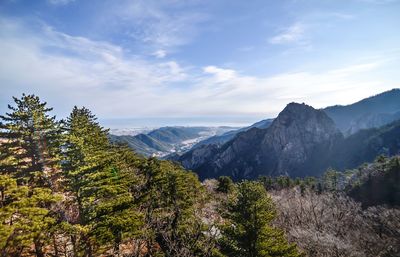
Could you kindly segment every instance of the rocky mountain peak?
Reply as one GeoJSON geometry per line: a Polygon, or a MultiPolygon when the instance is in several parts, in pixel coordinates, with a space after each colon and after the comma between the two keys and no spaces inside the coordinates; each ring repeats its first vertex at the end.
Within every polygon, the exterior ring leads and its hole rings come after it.
{"type": "Polygon", "coordinates": [[[329,139],[331,136],[339,133],[332,119],[327,116],[322,110],[317,110],[310,106],[303,103],[302,104],[296,103],[289,103],[273,122],[269,130],[271,135],[276,136],[283,135],[289,141],[293,141],[294,137],[301,137],[303,138],[309,136],[311,141],[320,141],[329,139]]]}

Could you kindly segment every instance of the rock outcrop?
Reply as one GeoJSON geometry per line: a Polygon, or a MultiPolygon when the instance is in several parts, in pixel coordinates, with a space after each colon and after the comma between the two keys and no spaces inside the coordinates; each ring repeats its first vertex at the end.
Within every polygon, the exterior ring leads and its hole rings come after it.
{"type": "Polygon", "coordinates": [[[305,104],[290,103],[278,116],[267,129],[254,128],[239,134],[233,139],[219,148],[215,146],[206,146],[202,148],[193,150],[183,155],[179,160],[186,168],[195,170],[201,178],[214,177],[227,174],[237,180],[256,178],[261,175],[281,175],[300,176],[317,174],[326,168],[324,160],[329,155],[329,151],[336,140],[340,140],[342,136],[332,120],[321,110],[317,110],[305,104]],[[303,173],[307,169],[307,174],[303,173]]]}

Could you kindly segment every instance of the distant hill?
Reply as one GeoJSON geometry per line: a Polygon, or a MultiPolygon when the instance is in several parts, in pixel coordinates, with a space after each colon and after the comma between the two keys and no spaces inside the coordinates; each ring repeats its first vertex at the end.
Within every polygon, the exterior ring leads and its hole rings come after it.
{"type": "Polygon", "coordinates": [[[331,166],[342,170],[348,168],[353,168],[366,162],[371,162],[379,155],[391,156],[400,154],[400,120],[394,122],[379,128],[374,128],[362,130],[336,143],[334,150],[331,154],[331,166]]]}
{"type": "Polygon", "coordinates": [[[235,137],[238,133],[246,131],[252,128],[257,128],[264,129],[268,127],[272,123],[273,119],[266,119],[255,123],[250,126],[242,128],[235,130],[229,131],[220,135],[213,136],[204,140],[201,141],[195,145],[194,145],[192,149],[193,149],[206,145],[214,144],[220,146],[227,142],[235,137]]]}
{"type": "Polygon", "coordinates": [[[235,130],[238,128],[230,127],[162,127],[157,129],[153,130],[146,134],[128,135],[110,135],[110,140],[115,143],[125,143],[136,152],[145,156],[153,156],[162,157],[172,153],[181,153],[190,149],[195,144],[202,140],[215,135],[219,135],[228,131],[235,130]]]}
{"type": "Polygon", "coordinates": [[[134,136],[126,135],[117,136],[115,135],[110,135],[110,140],[115,143],[120,143],[127,144],[131,148],[135,150],[136,152],[145,156],[151,156],[154,154],[168,152],[172,150],[172,146],[171,145],[155,139],[148,135],[144,134],[139,134],[134,136]]]}
{"type": "Polygon", "coordinates": [[[361,129],[364,129],[382,126],[400,118],[400,89],[393,89],[368,98],[367,98],[353,104],[344,106],[337,105],[323,109],[327,114],[334,121],[337,126],[346,136],[354,133],[361,129]]]}
{"type": "Polygon", "coordinates": [[[199,135],[203,132],[204,132],[209,129],[208,128],[202,127],[162,127],[160,128],[152,131],[147,134],[149,136],[159,141],[172,144],[199,137],[199,135]]]}

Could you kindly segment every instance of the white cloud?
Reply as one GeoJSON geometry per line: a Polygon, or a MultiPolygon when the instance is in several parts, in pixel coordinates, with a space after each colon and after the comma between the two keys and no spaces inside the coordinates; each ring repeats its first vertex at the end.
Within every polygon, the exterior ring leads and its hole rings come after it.
{"type": "MultiPolygon", "coordinates": [[[[126,34],[132,38],[141,41],[165,52],[167,50],[189,43],[197,34],[199,29],[198,25],[206,20],[206,15],[193,10],[190,6],[197,2],[179,0],[168,1],[146,0],[138,0],[136,1],[122,0],[116,6],[112,0],[112,4],[104,15],[110,15],[109,20],[117,20],[118,27],[123,27],[126,34]]],[[[160,51],[159,56],[164,55],[160,51]]]]}
{"type": "Polygon", "coordinates": [[[204,73],[213,74],[215,78],[216,82],[222,82],[227,81],[235,77],[235,71],[230,69],[227,69],[219,68],[215,66],[207,66],[203,68],[203,71],[204,73]]]}
{"type": "Polygon", "coordinates": [[[381,74],[380,79],[376,79],[377,75],[388,66],[392,65],[390,58],[380,58],[379,60],[369,61],[317,72],[305,71],[290,73],[282,73],[269,76],[251,76],[243,75],[233,70],[227,70],[213,66],[207,67],[204,71],[210,74],[199,81],[193,94],[207,102],[207,106],[196,106],[212,114],[212,109],[220,111],[224,110],[234,113],[240,113],[256,114],[264,113],[265,117],[273,117],[288,103],[293,101],[308,103],[315,107],[320,108],[335,104],[348,104],[397,86],[396,82],[386,79],[381,74]],[[215,79],[215,76],[220,76],[220,79],[215,79]]]}
{"type": "Polygon", "coordinates": [[[0,53],[2,59],[0,66],[1,108],[5,108],[12,95],[19,96],[22,92],[38,94],[60,113],[65,114],[69,112],[73,105],[85,105],[100,117],[173,116],[238,115],[257,114],[266,117],[273,117],[289,102],[294,101],[307,103],[319,107],[335,104],[347,104],[396,86],[398,75],[384,76],[392,69],[397,75],[398,60],[387,61],[387,56],[356,62],[327,70],[288,72],[265,76],[251,76],[232,69],[228,69],[212,65],[201,68],[187,67],[176,61],[166,59],[149,61],[140,56],[130,55],[121,47],[105,42],[96,41],[81,37],[75,37],[55,30],[49,27],[35,31],[19,21],[0,18],[0,53]]]}
{"type": "Polygon", "coordinates": [[[21,94],[22,92],[42,94],[56,102],[64,114],[75,104],[89,105],[102,115],[129,115],[133,110],[140,109],[145,113],[148,105],[155,105],[158,101],[157,93],[164,84],[173,83],[182,80],[185,76],[184,70],[175,62],[150,62],[135,56],[130,56],[120,47],[104,42],[94,41],[81,37],[75,37],[56,31],[49,27],[36,31],[30,31],[24,24],[14,20],[0,19],[0,25],[3,29],[0,35],[0,54],[3,60],[0,64],[0,82],[2,89],[2,101],[6,101],[5,97],[21,94]]]}
{"type": "Polygon", "coordinates": [[[300,41],[303,37],[305,32],[305,28],[304,24],[298,22],[285,29],[279,34],[269,39],[270,44],[284,44],[296,42],[300,41]]]}
{"type": "Polygon", "coordinates": [[[157,58],[162,58],[166,57],[167,53],[165,50],[160,49],[160,50],[155,51],[152,55],[156,57],[157,58]]]}

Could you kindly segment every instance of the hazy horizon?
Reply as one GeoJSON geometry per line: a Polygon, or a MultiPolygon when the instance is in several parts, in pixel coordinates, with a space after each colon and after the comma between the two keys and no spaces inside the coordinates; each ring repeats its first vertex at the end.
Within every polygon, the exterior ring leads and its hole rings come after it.
{"type": "Polygon", "coordinates": [[[114,119],[100,118],[99,121],[102,126],[113,129],[132,128],[155,128],[168,126],[199,127],[203,126],[208,127],[219,127],[223,126],[239,128],[240,127],[246,127],[266,118],[250,117],[170,117],[166,118],[162,117],[146,117],[138,118],[132,117],[134,118],[120,118],[114,119]]]}

